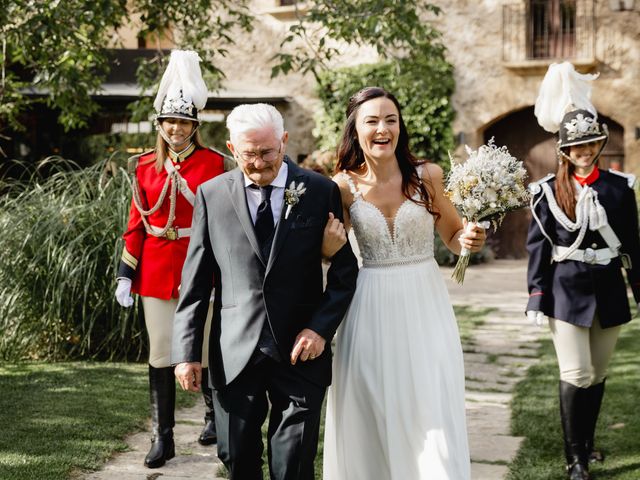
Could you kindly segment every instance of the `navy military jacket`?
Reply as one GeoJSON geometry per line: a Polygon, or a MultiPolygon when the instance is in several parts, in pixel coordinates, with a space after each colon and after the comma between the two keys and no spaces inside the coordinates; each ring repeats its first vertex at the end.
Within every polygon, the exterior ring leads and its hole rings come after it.
{"type": "MultiPolygon", "coordinates": [[[[527,239],[527,249],[529,253],[528,276],[529,301],[526,310],[542,311],[545,315],[579,326],[590,327],[596,314],[603,329],[629,322],[631,317],[626,287],[622,272],[622,262],[620,257],[614,258],[608,265],[590,264],[581,261],[567,260],[558,263],[552,261],[552,246],[536,221],[532,218],[527,239]]],[[[600,170],[600,176],[589,186],[597,192],[599,201],[606,211],[609,224],[622,244],[620,252],[628,255],[632,266],[626,270],[636,303],[640,303],[640,242],[636,201],[633,189],[629,185],[626,177],[606,171],[600,170]]],[[[555,245],[568,247],[576,240],[578,232],[569,232],[555,219],[542,190],[536,196],[535,212],[546,233],[555,245]]],[[[596,249],[608,248],[599,232],[588,230],[579,249],[591,248],[596,249]]],[[[548,183],[555,193],[555,179],[549,179],[548,183]]]]}

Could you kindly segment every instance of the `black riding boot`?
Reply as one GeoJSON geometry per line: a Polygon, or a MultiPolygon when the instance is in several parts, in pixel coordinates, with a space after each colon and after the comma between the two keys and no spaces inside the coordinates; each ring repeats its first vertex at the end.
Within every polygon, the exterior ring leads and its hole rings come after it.
{"type": "Polygon", "coordinates": [[[560,409],[562,425],[564,435],[565,453],[567,465],[567,472],[570,480],[589,480],[588,465],[588,454],[586,450],[585,436],[583,422],[586,409],[586,395],[587,389],[580,388],[561,380],[559,386],[560,409]]]}
{"type": "Polygon", "coordinates": [[[213,391],[209,384],[208,369],[203,367],[202,372],[201,388],[206,407],[204,421],[205,419],[205,425],[197,441],[202,445],[209,445],[217,443],[217,435],[215,423],[215,417],[213,403],[213,391]]]}
{"type": "Polygon", "coordinates": [[[594,437],[598,418],[604,393],[605,381],[602,382],[596,385],[593,385],[587,389],[587,406],[585,420],[585,429],[586,451],[589,457],[589,463],[604,461],[604,455],[599,451],[594,449],[594,437]]]}
{"type": "Polygon", "coordinates": [[[174,415],[176,393],[174,371],[174,367],[156,368],[149,366],[150,399],[151,407],[152,429],[151,448],[144,461],[144,465],[149,468],[158,468],[164,465],[166,461],[175,456],[175,448],[173,436],[173,428],[175,424],[174,415]]]}

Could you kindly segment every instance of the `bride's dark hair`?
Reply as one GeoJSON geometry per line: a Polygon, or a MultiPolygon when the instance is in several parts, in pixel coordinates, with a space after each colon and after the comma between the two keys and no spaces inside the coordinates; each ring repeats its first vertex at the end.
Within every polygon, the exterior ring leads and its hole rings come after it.
{"type": "Polygon", "coordinates": [[[353,171],[360,169],[365,162],[364,154],[358,140],[356,125],[356,119],[358,111],[361,105],[373,99],[383,97],[392,101],[398,110],[399,116],[399,135],[395,153],[402,176],[402,190],[405,197],[410,200],[425,207],[437,219],[440,215],[432,208],[432,185],[420,179],[416,171],[416,166],[427,162],[419,160],[410,152],[408,133],[402,115],[400,105],[394,95],[379,87],[365,87],[352,96],[349,100],[346,112],[347,118],[341,140],[337,150],[337,161],[335,169],[337,173],[344,170],[353,171]],[[413,196],[416,191],[420,191],[420,198],[416,200],[413,196]]]}

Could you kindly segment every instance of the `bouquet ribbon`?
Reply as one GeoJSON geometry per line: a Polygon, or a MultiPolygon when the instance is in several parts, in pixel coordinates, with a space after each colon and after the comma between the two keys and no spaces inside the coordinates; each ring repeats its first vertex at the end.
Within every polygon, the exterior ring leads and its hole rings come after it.
{"type": "MultiPolygon", "coordinates": [[[[467,265],[468,267],[471,251],[468,249],[463,247],[451,277],[459,284],[463,284],[467,265]]],[[[490,227],[490,221],[469,221],[465,228],[465,233],[469,233],[477,226],[478,226],[486,230],[490,227]]]]}

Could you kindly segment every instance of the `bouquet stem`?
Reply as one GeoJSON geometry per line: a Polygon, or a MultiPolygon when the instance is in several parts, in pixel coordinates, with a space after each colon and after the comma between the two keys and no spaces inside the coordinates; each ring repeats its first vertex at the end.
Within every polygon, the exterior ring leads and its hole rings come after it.
{"type": "MultiPolygon", "coordinates": [[[[456,264],[453,272],[452,277],[457,283],[461,285],[463,284],[466,270],[469,264],[471,252],[469,249],[463,247],[461,250],[460,255],[456,264]]],[[[486,230],[490,227],[489,222],[485,221],[469,221],[465,228],[465,233],[469,233],[473,230],[476,225],[486,230]]]]}
{"type": "Polygon", "coordinates": [[[470,255],[471,252],[467,249],[463,248],[461,252],[452,274],[452,278],[459,284],[462,285],[464,281],[465,274],[467,266],[469,265],[470,255]]]}

